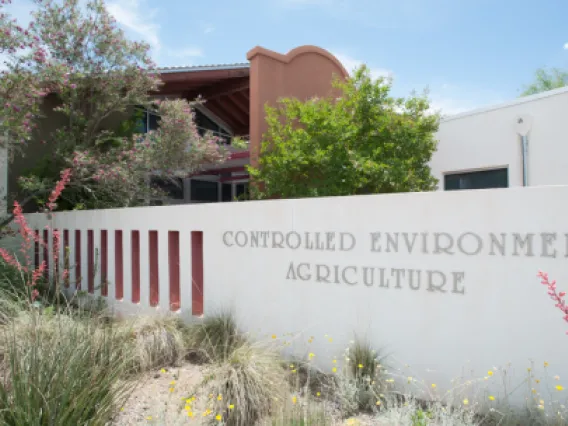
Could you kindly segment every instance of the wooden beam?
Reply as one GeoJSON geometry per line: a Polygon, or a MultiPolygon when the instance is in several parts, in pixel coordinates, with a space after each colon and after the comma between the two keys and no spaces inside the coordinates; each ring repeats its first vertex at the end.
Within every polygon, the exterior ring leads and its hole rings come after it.
{"type": "Polygon", "coordinates": [[[243,113],[237,106],[228,99],[228,97],[225,97],[221,100],[217,99],[209,100],[205,102],[205,106],[212,102],[217,106],[225,111],[229,115],[235,118],[241,125],[245,125],[249,122],[249,118],[247,113],[243,113]]]}
{"type": "Polygon", "coordinates": [[[244,77],[242,78],[237,78],[209,85],[205,87],[194,90],[188,90],[187,96],[194,99],[201,95],[206,100],[214,99],[246,89],[250,87],[250,81],[249,77],[244,77]]]}
{"type": "Polygon", "coordinates": [[[207,109],[217,116],[232,128],[227,130],[235,131],[236,129],[241,127],[241,123],[237,121],[231,116],[227,114],[225,110],[217,106],[213,103],[209,102],[205,102],[202,106],[203,108],[207,109]]]}
{"type": "Polygon", "coordinates": [[[232,94],[227,95],[228,99],[244,113],[248,116],[249,115],[250,107],[248,102],[244,102],[240,96],[237,95],[241,92],[236,92],[232,94]]]}

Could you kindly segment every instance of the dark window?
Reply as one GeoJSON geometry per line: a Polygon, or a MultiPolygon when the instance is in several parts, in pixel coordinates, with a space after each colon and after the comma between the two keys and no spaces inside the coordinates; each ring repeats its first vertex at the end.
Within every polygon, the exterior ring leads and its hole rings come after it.
{"type": "Polygon", "coordinates": [[[229,134],[226,130],[210,119],[198,109],[195,109],[195,122],[198,128],[198,133],[202,136],[208,131],[214,132],[214,135],[221,137],[225,143],[230,143],[231,138],[229,134]]]}
{"type": "Polygon", "coordinates": [[[136,127],[137,132],[142,133],[146,133],[150,131],[157,130],[159,126],[159,117],[157,114],[148,111],[140,107],[136,107],[136,115],[138,120],[137,129],[136,127]]]}
{"type": "Polygon", "coordinates": [[[508,170],[506,167],[501,169],[497,169],[463,173],[455,173],[444,175],[444,190],[450,190],[479,189],[500,188],[508,188],[508,170]]]}
{"type": "Polygon", "coordinates": [[[222,184],[222,201],[224,202],[228,202],[232,201],[232,186],[229,182],[229,184],[224,183],[226,184],[222,184]]]}
{"type": "Polygon", "coordinates": [[[236,195],[237,199],[241,200],[242,199],[248,199],[248,183],[242,183],[236,185],[236,195]]]}
{"type": "Polygon", "coordinates": [[[206,181],[202,180],[195,180],[191,179],[191,201],[210,202],[218,202],[218,191],[217,182],[206,181]]]}
{"type": "Polygon", "coordinates": [[[151,184],[162,192],[165,193],[165,197],[172,199],[184,199],[183,184],[182,179],[178,178],[166,178],[152,177],[151,184]]]}

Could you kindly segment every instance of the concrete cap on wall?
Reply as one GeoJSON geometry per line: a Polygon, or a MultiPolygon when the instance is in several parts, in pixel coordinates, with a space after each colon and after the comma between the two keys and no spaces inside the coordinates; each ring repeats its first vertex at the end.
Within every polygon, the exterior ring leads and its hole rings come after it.
{"type": "Polygon", "coordinates": [[[309,54],[314,54],[322,56],[326,58],[337,66],[342,73],[341,77],[347,78],[349,74],[346,70],[341,62],[333,55],[328,51],[319,47],[311,45],[305,45],[294,48],[287,53],[283,54],[264,48],[260,46],[256,46],[247,53],[247,60],[251,61],[255,57],[259,55],[267,56],[273,59],[287,64],[291,62],[300,55],[309,54]]]}

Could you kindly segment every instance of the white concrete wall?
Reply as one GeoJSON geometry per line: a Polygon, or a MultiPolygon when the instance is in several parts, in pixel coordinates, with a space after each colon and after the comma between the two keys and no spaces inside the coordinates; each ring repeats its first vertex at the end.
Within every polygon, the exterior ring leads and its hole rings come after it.
{"type": "Polygon", "coordinates": [[[439,142],[438,149],[431,162],[433,174],[440,180],[439,189],[443,189],[443,175],[450,172],[465,171],[502,167],[509,167],[509,187],[522,186],[522,155],[520,139],[515,130],[516,117],[520,115],[529,115],[533,118],[532,129],[528,136],[529,140],[529,185],[561,185],[568,184],[568,87],[518,99],[507,104],[460,114],[442,120],[437,136],[439,142]]]}
{"type": "MultiPolygon", "coordinates": [[[[568,290],[568,225],[564,213],[568,207],[568,186],[343,197],[334,198],[158,207],[55,213],[52,224],[41,214],[27,216],[36,229],[48,225],[61,230],[94,229],[96,246],[100,229],[109,230],[109,295],[113,295],[113,230],[122,229],[125,237],[124,254],[125,299],[115,304],[118,310],[135,314],[168,312],[167,230],[180,230],[182,295],[180,315],[191,319],[191,230],[204,232],[204,296],[205,316],[225,308],[233,309],[244,330],[283,338],[288,333],[302,333],[294,341],[294,350],[299,354],[315,353],[318,363],[327,370],[333,357],[340,357],[355,333],[369,338],[375,347],[391,354],[393,359],[411,366],[404,374],[437,384],[439,389],[450,388],[455,377],[484,377],[489,369],[512,363],[520,382],[533,359],[537,377],[549,376],[550,383],[568,385],[568,337],[564,334],[568,327],[537,278],[538,270],[548,271],[562,290],[568,290]],[[160,308],[150,308],[148,301],[148,230],[159,230],[160,249],[160,308]],[[127,237],[131,230],[140,230],[141,242],[142,288],[140,305],[130,303],[130,257],[127,237]],[[319,233],[324,249],[307,248],[304,233],[319,233]],[[295,246],[298,235],[303,239],[300,248],[279,248],[280,232],[295,246]],[[374,268],[374,282],[365,284],[362,267],[374,268]],[[260,232],[258,247],[251,247],[250,231],[260,232]],[[547,373],[538,368],[545,360],[551,364],[547,373]],[[522,247],[519,242],[528,235],[532,244],[522,247]],[[502,251],[491,239],[505,240],[502,251]],[[555,382],[551,376],[558,374],[563,381],[555,382]],[[386,280],[380,285],[381,267],[386,280]],[[318,282],[317,265],[322,265],[318,282]],[[329,269],[328,282],[323,279],[329,269]],[[310,335],[316,339],[308,344],[310,335]]],[[[83,260],[87,252],[85,230],[83,234],[83,260]]]]}

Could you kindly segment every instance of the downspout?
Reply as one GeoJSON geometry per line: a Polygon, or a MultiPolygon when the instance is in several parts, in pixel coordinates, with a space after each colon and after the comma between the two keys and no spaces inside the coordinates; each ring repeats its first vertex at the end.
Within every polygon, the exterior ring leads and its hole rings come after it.
{"type": "Polygon", "coordinates": [[[522,156],[523,170],[523,186],[528,186],[528,139],[526,135],[521,135],[522,156]]]}
{"type": "Polygon", "coordinates": [[[528,137],[528,133],[530,132],[532,125],[532,117],[526,115],[516,117],[515,129],[521,140],[522,166],[522,178],[523,186],[525,187],[529,186],[529,176],[528,163],[529,159],[528,154],[528,146],[529,142],[528,137]]]}

